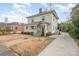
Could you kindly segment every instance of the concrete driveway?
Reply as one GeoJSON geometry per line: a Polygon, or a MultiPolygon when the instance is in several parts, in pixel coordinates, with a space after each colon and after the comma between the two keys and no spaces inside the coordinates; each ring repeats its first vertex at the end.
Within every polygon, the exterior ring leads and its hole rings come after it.
{"type": "Polygon", "coordinates": [[[61,35],[54,35],[49,37],[55,37],[56,39],[45,48],[39,55],[40,56],[75,56],[79,55],[79,49],[75,41],[66,33],[62,33],[61,35]]]}

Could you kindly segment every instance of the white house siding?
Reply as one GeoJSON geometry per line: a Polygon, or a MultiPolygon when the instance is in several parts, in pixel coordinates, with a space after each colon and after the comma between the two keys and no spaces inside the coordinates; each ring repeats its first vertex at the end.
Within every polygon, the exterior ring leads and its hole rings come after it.
{"type": "Polygon", "coordinates": [[[52,14],[51,18],[52,16],[52,25],[51,23],[52,27],[52,33],[56,32],[58,25],[58,21],[54,15],[52,14]]]}
{"type": "MultiPolygon", "coordinates": [[[[54,33],[57,29],[57,20],[55,16],[51,13],[47,14],[46,14],[33,17],[28,18],[28,24],[31,24],[33,19],[34,22],[37,22],[42,21],[42,17],[45,16],[45,18],[44,22],[48,22],[49,23],[48,27],[46,24],[47,27],[45,29],[47,30],[45,30],[47,34],[47,32],[51,32],[54,33]]],[[[27,32],[28,30],[28,32],[32,32],[36,33],[38,31],[35,29],[31,29],[31,26],[33,25],[29,25],[28,28],[27,32]]],[[[34,26],[35,26],[35,25],[34,24],[34,26]]]]}
{"type": "Polygon", "coordinates": [[[35,35],[37,31],[38,30],[36,30],[36,25],[32,24],[29,24],[27,27],[29,28],[25,29],[25,32],[33,32],[35,35]],[[34,26],[35,28],[33,29],[32,30],[31,26],[34,26]]]}
{"type": "Polygon", "coordinates": [[[50,32],[54,33],[57,29],[57,20],[53,14],[51,12],[47,17],[46,21],[48,22],[49,20],[50,25],[48,27],[48,32],[50,32]]]}
{"type": "Polygon", "coordinates": [[[32,19],[35,21],[33,22],[37,22],[42,21],[42,16],[45,16],[45,22],[51,23],[51,18],[50,14],[44,14],[46,15],[42,15],[34,17],[28,18],[28,20],[29,18],[28,23],[32,23],[32,19]]]}
{"type": "MultiPolygon", "coordinates": [[[[34,17],[28,18],[28,20],[29,18],[28,23],[32,23],[32,19],[35,21],[33,22],[37,22],[42,21],[42,17],[45,16],[45,22],[49,22],[47,23],[52,24],[52,19],[51,14],[44,14],[46,15],[42,15],[34,17]]],[[[52,32],[52,25],[50,25],[49,24],[48,29],[49,27],[48,32],[52,32]]]]}

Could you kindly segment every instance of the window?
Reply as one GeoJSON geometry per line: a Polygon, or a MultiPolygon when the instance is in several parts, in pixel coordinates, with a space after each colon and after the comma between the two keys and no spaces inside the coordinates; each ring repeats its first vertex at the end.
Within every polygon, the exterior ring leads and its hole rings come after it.
{"type": "Polygon", "coordinates": [[[27,29],[28,29],[27,25],[26,28],[27,29]]]}
{"type": "Polygon", "coordinates": [[[16,30],[19,28],[15,27],[16,30]]]}
{"type": "Polygon", "coordinates": [[[31,26],[31,29],[34,29],[34,26],[31,26]]]}
{"type": "Polygon", "coordinates": [[[32,24],[34,21],[34,19],[32,19],[32,24]]]}
{"type": "Polygon", "coordinates": [[[46,20],[45,19],[45,16],[42,16],[42,21],[46,20]]]}

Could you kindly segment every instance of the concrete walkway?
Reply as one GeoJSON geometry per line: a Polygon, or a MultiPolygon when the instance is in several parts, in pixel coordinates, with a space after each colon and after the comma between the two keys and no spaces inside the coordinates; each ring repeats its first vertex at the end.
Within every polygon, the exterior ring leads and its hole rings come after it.
{"type": "Polygon", "coordinates": [[[3,45],[0,45],[0,56],[17,56],[17,54],[15,53],[7,47],[3,45]]]}
{"type": "Polygon", "coordinates": [[[21,43],[27,40],[19,39],[20,40],[16,39],[18,40],[7,41],[7,42],[0,43],[0,56],[19,56],[14,52],[8,47],[15,45],[16,44],[17,44],[21,43]]]}
{"type": "Polygon", "coordinates": [[[55,37],[56,39],[45,48],[39,55],[40,56],[73,56],[71,55],[75,56],[73,55],[79,55],[79,49],[75,41],[66,33],[62,33],[61,35],[55,35],[50,37],[55,37]]]}

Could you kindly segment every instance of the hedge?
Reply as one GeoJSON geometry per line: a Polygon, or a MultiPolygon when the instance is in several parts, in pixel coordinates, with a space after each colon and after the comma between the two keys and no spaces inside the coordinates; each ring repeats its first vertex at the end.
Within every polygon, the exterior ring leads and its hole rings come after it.
{"type": "Polygon", "coordinates": [[[33,35],[33,32],[22,32],[21,34],[33,35]]]}
{"type": "Polygon", "coordinates": [[[73,29],[69,31],[69,33],[71,36],[72,37],[76,39],[79,39],[79,31],[77,27],[74,27],[73,29]]]}

